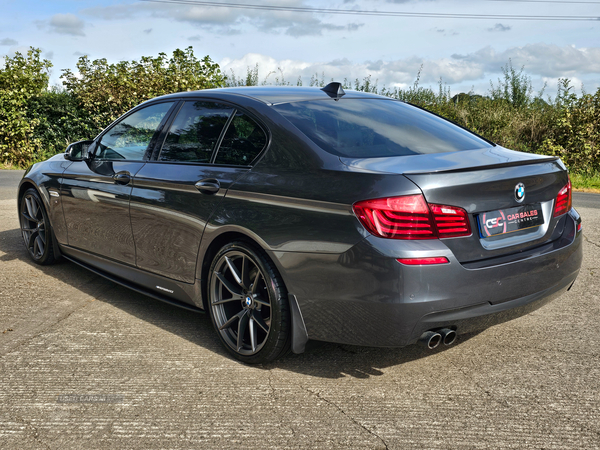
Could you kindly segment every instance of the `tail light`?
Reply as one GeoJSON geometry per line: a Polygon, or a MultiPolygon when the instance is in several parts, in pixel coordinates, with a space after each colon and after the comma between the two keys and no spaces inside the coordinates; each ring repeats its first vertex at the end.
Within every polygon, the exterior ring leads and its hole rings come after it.
{"type": "Polygon", "coordinates": [[[471,235],[471,231],[467,213],[464,209],[457,207],[444,205],[428,204],[421,194],[415,195],[395,197],[361,201],[354,204],[353,209],[357,217],[366,229],[375,236],[394,239],[432,239],[465,236],[471,235]]]}
{"type": "Polygon", "coordinates": [[[428,206],[422,195],[413,195],[411,196],[395,197],[361,201],[354,204],[353,208],[355,213],[365,228],[375,236],[397,239],[429,239],[436,238],[428,206]]]}
{"type": "Polygon", "coordinates": [[[554,211],[553,217],[557,217],[562,215],[566,213],[572,209],[572,189],[570,179],[569,179],[567,184],[560,190],[556,198],[555,206],[554,211]]]}
{"type": "Polygon", "coordinates": [[[465,236],[469,236],[471,233],[470,226],[467,213],[464,209],[456,207],[444,205],[430,204],[430,208],[433,214],[438,233],[439,238],[444,238],[465,236]]]}

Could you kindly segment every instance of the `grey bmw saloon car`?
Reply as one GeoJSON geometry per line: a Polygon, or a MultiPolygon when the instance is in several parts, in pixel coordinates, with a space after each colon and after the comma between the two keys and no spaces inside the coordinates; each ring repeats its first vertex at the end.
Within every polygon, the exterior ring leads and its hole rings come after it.
{"type": "Polygon", "coordinates": [[[456,334],[479,330],[528,313],[571,288],[582,262],[581,218],[571,204],[571,185],[565,165],[557,158],[507,150],[429,112],[397,100],[361,92],[344,92],[338,82],[324,88],[280,87],[233,88],[180,93],[154,98],[126,113],[93,140],[70,144],[66,152],[30,167],[17,190],[21,231],[30,256],[37,264],[50,264],[61,256],[114,281],[155,298],[196,311],[207,311],[226,350],[246,363],[270,362],[290,351],[302,353],[308,339],[371,346],[401,347],[420,341],[431,347],[454,342],[456,334]]]}

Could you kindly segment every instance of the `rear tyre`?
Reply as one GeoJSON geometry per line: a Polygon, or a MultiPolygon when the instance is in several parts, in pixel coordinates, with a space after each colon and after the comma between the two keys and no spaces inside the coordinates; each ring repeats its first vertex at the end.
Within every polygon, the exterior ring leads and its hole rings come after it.
{"type": "Polygon", "coordinates": [[[272,361],[286,354],[290,347],[290,315],[286,289],[280,276],[275,267],[263,250],[246,241],[237,241],[223,246],[214,258],[209,271],[208,290],[208,307],[213,324],[224,347],[237,359],[243,362],[254,364],[272,361]]]}
{"type": "Polygon", "coordinates": [[[46,212],[37,190],[30,188],[25,192],[20,201],[19,210],[19,215],[22,237],[30,257],[36,264],[47,265],[55,263],[57,259],[54,252],[51,226],[46,212]]]}

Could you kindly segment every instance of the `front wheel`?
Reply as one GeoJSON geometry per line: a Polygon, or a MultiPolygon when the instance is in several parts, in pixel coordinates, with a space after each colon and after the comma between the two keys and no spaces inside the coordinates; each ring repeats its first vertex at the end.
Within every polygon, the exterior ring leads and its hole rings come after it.
{"type": "Polygon", "coordinates": [[[38,192],[35,189],[31,188],[25,192],[20,201],[19,216],[22,236],[30,257],[36,263],[42,265],[46,265],[54,263],[56,259],[53,246],[51,225],[38,192]]]}
{"type": "Polygon", "coordinates": [[[283,282],[276,269],[264,251],[247,242],[237,241],[224,246],[215,256],[210,268],[208,284],[208,306],[213,324],[224,347],[239,360],[248,363],[263,363],[272,361],[284,355],[290,349],[290,316],[287,295],[283,282]]]}

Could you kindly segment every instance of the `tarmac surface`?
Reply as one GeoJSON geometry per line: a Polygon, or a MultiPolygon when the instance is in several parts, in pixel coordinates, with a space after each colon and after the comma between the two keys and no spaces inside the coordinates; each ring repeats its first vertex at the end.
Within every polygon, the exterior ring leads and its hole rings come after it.
{"type": "Polygon", "coordinates": [[[583,218],[584,264],[572,290],[534,313],[476,334],[459,336],[458,344],[432,352],[416,346],[399,349],[382,349],[310,342],[305,354],[289,356],[268,366],[246,366],[231,359],[221,347],[208,317],[167,305],[128,290],[68,262],[42,268],[30,262],[20,236],[14,190],[21,176],[0,171],[0,449],[187,448],[228,449],[242,448],[431,449],[600,449],[600,218],[599,197],[574,195],[574,203],[583,218]]]}

